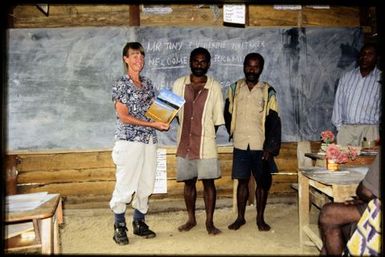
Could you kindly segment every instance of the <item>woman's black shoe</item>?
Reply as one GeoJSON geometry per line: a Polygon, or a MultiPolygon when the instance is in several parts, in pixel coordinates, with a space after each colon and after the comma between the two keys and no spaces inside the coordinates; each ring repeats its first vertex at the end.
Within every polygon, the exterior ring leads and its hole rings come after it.
{"type": "Polygon", "coordinates": [[[141,236],[145,238],[153,238],[157,235],[153,231],[149,229],[148,225],[142,220],[137,220],[132,222],[133,228],[133,233],[136,235],[141,236]]]}
{"type": "Polygon", "coordinates": [[[114,224],[114,233],[113,240],[119,245],[127,245],[129,242],[126,232],[127,231],[126,224],[124,223],[117,223],[119,224],[114,224]]]}

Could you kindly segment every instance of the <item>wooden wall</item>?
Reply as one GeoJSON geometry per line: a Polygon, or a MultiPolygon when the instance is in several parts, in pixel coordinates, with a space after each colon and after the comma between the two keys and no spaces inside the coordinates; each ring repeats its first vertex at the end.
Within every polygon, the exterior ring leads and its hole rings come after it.
{"type": "MultiPolygon", "coordinates": [[[[196,4],[185,4],[177,5],[173,4],[155,5],[100,4],[48,4],[48,15],[45,14],[33,4],[10,6],[8,13],[8,28],[42,28],[88,26],[204,26],[223,26],[223,5],[196,4]],[[171,12],[163,14],[155,14],[144,10],[154,7],[168,8],[171,12]]],[[[362,26],[364,33],[365,41],[377,41],[378,23],[376,6],[353,6],[327,5],[328,9],[316,9],[304,4],[300,10],[276,10],[273,5],[261,5],[247,4],[246,27],[270,27],[274,26],[297,27],[355,27],[362,26]]]]}
{"type": "MultiPolygon", "coordinates": [[[[154,14],[143,11],[143,7],[152,7],[147,5],[97,5],[67,4],[63,5],[57,4],[49,4],[49,11],[47,16],[34,5],[20,5],[14,6],[9,15],[10,27],[19,28],[50,27],[95,26],[126,26],[133,22],[139,17],[139,26],[222,26],[223,17],[221,5],[191,5],[187,4],[179,5],[163,5],[171,8],[173,12],[166,14],[154,14]],[[131,11],[131,16],[136,16],[130,18],[130,8],[139,11],[139,14],[131,11]]],[[[332,26],[353,27],[361,25],[361,12],[373,13],[373,9],[351,6],[329,6],[329,9],[316,9],[305,6],[300,10],[275,10],[272,5],[247,5],[248,15],[247,26],[332,26]]],[[[365,26],[370,26],[371,21],[367,19],[365,26]]]]}
{"type": "MultiPolygon", "coordinates": [[[[20,151],[6,154],[9,165],[14,165],[18,172],[17,179],[17,193],[47,192],[52,193],[60,193],[68,204],[73,204],[89,202],[98,202],[105,205],[110,198],[115,184],[115,168],[111,158],[111,150],[71,151],[70,152],[62,151],[36,152],[20,151]]],[[[291,184],[297,182],[297,143],[283,143],[280,153],[276,160],[279,172],[273,175],[273,183],[270,193],[294,193],[291,184]]],[[[231,178],[232,156],[232,147],[218,147],[220,163],[222,172],[222,177],[216,181],[218,197],[232,197],[233,187],[233,182],[231,178]]],[[[176,174],[175,163],[175,148],[167,148],[167,183],[168,193],[153,195],[157,198],[183,198],[183,183],[177,183],[175,179],[176,174]]],[[[202,187],[201,183],[197,183],[197,189],[201,198],[202,187]]],[[[319,147],[319,142],[313,142],[312,146],[315,152],[319,147]]]]}

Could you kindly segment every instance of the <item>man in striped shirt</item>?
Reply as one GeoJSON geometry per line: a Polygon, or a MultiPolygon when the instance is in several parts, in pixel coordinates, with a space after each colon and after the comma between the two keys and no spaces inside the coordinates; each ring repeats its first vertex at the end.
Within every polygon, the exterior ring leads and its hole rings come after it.
{"type": "Polygon", "coordinates": [[[341,78],[338,85],[334,103],[332,118],[332,123],[337,127],[337,143],[341,145],[347,145],[360,146],[364,138],[370,141],[379,139],[379,135],[381,87],[380,81],[381,77],[381,71],[376,67],[377,57],[377,52],[376,47],[372,44],[366,44],[361,49],[358,61],[359,66],[352,70],[345,73],[341,78]]]}

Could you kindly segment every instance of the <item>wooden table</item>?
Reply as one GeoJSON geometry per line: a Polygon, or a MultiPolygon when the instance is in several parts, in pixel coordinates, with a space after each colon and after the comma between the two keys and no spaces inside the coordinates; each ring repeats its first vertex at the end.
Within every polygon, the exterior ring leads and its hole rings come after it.
{"type": "Polygon", "coordinates": [[[23,249],[40,248],[42,254],[60,254],[59,241],[59,224],[63,223],[63,215],[61,198],[59,194],[55,194],[52,198],[36,208],[31,210],[5,213],[5,224],[11,224],[32,221],[34,229],[35,235],[34,239],[26,239],[19,235],[5,240],[5,250],[9,252],[23,250],[23,249]]]}
{"type": "MultiPolygon", "coordinates": [[[[376,156],[377,152],[363,152],[354,160],[350,160],[346,163],[342,165],[345,167],[354,167],[362,165],[367,165],[371,164],[374,160],[376,156]]],[[[312,159],[315,162],[320,160],[323,161],[325,160],[325,154],[315,153],[305,153],[305,156],[312,159]]],[[[324,164],[322,166],[326,167],[326,163],[322,163],[324,164]]]]}
{"type": "Polygon", "coordinates": [[[317,224],[310,224],[309,206],[310,202],[309,193],[311,187],[316,189],[332,198],[334,202],[342,202],[349,199],[353,196],[355,196],[356,189],[359,183],[365,176],[365,172],[354,171],[353,168],[348,168],[340,171],[332,172],[320,167],[310,167],[312,168],[299,170],[298,174],[299,214],[299,236],[301,249],[305,244],[305,236],[310,238],[312,244],[315,244],[318,249],[322,249],[322,241],[319,236],[317,224]]]}

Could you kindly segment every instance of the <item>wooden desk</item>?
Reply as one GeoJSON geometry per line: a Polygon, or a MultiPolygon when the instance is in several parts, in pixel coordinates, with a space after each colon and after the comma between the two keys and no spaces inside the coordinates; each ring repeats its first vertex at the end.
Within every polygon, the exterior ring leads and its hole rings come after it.
{"type": "Polygon", "coordinates": [[[323,168],[312,168],[299,170],[298,175],[298,186],[299,202],[298,200],[299,208],[298,207],[299,215],[299,232],[300,246],[303,247],[305,243],[305,235],[308,236],[312,243],[315,244],[318,249],[322,249],[322,241],[319,236],[318,228],[318,224],[310,224],[309,206],[310,202],[309,198],[310,186],[320,191],[333,199],[334,202],[342,202],[349,199],[353,196],[355,196],[356,189],[359,183],[364,177],[366,173],[347,169],[342,171],[330,172],[323,168]]]}
{"type": "Polygon", "coordinates": [[[54,197],[33,210],[6,213],[5,218],[5,223],[8,224],[32,221],[34,226],[35,235],[34,239],[26,239],[19,235],[5,240],[5,250],[8,252],[34,248],[41,248],[41,254],[60,254],[59,243],[59,224],[63,223],[63,215],[61,198],[59,194],[55,194],[54,197]]]}

